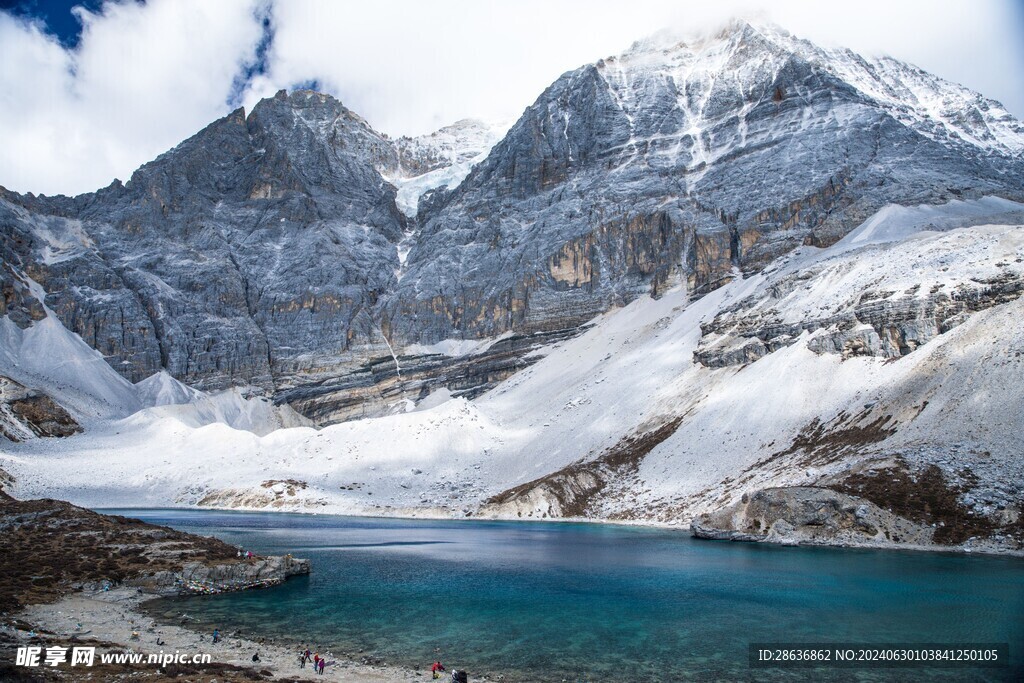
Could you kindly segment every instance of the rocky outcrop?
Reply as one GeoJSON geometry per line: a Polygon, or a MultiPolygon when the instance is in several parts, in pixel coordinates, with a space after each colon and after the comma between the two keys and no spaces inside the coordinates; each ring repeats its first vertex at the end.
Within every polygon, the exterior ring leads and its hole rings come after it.
{"type": "Polygon", "coordinates": [[[279,386],[277,400],[284,402],[320,424],[373,416],[395,411],[402,411],[438,391],[445,390],[453,397],[475,398],[510,376],[537,361],[541,356],[533,353],[545,346],[576,336],[587,329],[586,324],[578,327],[524,335],[510,335],[486,344],[483,350],[460,356],[437,353],[374,357],[357,366],[344,367],[341,374],[290,386],[279,386]]]}
{"type": "Polygon", "coordinates": [[[6,317],[21,329],[25,329],[34,322],[43,319],[46,315],[43,305],[31,291],[26,279],[16,269],[20,259],[12,252],[8,253],[6,242],[0,239],[0,317],[6,317]]]}
{"type": "Polygon", "coordinates": [[[188,493],[186,498],[182,498],[178,502],[204,507],[224,509],[303,509],[314,508],[325,503],[313,492],[308,490],[308,482],[292,479],[286,480],[266,480],[250,487],[232,487],[202,490],[197,497],[194,491],[188,493]]]}
{"type": "Polygon", "coordinates": [[[124,584],[163,594],[233,590],[275,584],[290,576],[309,572],[309,562],[289,557],[243,557],[237,548],[214,538],[194,535],[120,516],[104,515],[57,500],[16,500],[0,491],[0,534],[4,539],[4,552],[0,554],[0,612],[36,602],[50,601],[65,593],[81,589],[124,584]]]}
{"type": "Polygon", "coordinates": [[[123,584],[138,588],[143,592],[167,596],[198,593],[208,594],[268,587],[279,584],[293,576],[309,574],[311,566],[309,560],[286,556],[254,558],[250,561],[216,565],[197,563],[188,563],[179,571],[163,571],[142,575],[126,580],[123,584]]]}
{"type": "Polygon", "coordinates": [[[772,278],[756,293],[719,312],[713,320],[701,325],[701,339],[693,359],[708,368],[747,364],[794,343],[807,333],[806,347],[818,354],[837,354],[843,357],[870,356],[894,359],[907,355],[936,337],[949,332],[977,312],[1008,303],[1024,295],[1024,273],[1018,263],[1002,262],[990,264],[991,276],[972,273],[965,263],[957,263],[954,270],[939,263],[937,270],[923,270],[916,283],[901,291],[872,288],[860,291],[826,292],[812,302],[810,293],[830,276],[843,274],[839,268],[833,265],[815,266],[772,278]],[[797,317],[792,311],[804,303],[828,315],[805,314],[797,317]]]}
{"type": "Polygon", "coordinates": [[[45,393],[31,390],[9,378],[0,375],[0,436],[16,442],[35,437],[67,437],[81,431],[81,427],[68,412],[45,393]]]}
{"type": "Polygon", "coordinates": [[[820,480],[819,485],[775,487],[742,494],[740,500],[716,511],[696,516],[690,524],[694,537],[714,540],[761,541],[787,544],[872,546],[877,547],[904,546],[1020,552],[1024,545],[1024,527],[1021,523],[1024,501],[1012,499],[997,505],[983,503],[992,498],[991,484],[975,494],[978,478],[962,462],[955,473],[948,473],[933,463],[913,469],[899,456],[893,460],[867,461],[820,480]]]}
{"type": "Polygon", "coordinates": [[[699,516],[691,522],[691,533],[697,538],[717,540],[762,541],[786,544],[831,545],[932,545],[934,529],[897,516],[863,499],[823,488],[807,487],[768,488],[743,496],[739,502],[714,513],[699,516]]]}

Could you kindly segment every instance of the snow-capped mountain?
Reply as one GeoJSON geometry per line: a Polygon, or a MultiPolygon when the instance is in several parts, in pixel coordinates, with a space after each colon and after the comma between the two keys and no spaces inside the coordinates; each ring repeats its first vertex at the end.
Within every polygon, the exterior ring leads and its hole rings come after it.
{"type": "MultiPolygon", "coordinates": [[[[3,463],[26,493],[43,493],[51,480],[74,502],[261,506],[378,512],[423,510],[513,516],[586,516],[678,522],[734,504],[737,530],[709,516],[710,533],[753,533],[748,492],[810,484],[878,503],[877,471],[916,484],[933,465],[977,532],[1016,538],[1007,510],[1021,510],[1021,491],[1003,484],[1019,470],[1020,365],[1017,354],[1024,200],[1024,128],[997,103],[895,60],[820,48],[776,28],[738,22],[699,40],[659,35],[559,77],[508,130],[467,120],[420,138],[391,140],[327,94],[285,92],[223,118],[136,172],[128,183],[71,199],[0,193],[1,371],[18,395],[38,389],[62,404],[86,431],[61,441],[31,438],[36,422],[0,405],[7,424],[27,442],[4,448],[3,463]],[[293,498],[281,498],[273,481],[304,481],[293,498]],[[89,483],[97,471],[125,482],[117,490],[89,483]]],[[[926,525],[947,521],[902,511],[917,540],[931,542],[926,525]]]]}
{"type": "Polygon", "coordinates": [[[426,135],[415,137],[401,137],[394,141],[398,156],[398,170],[392,175],[385,174],[388,180],[398,188],[396,201],[401,211],[412,219],[417,215],[419,198],[424,194],[437,188],[450,189],[458,185],[475,165],[484,159],[496,142],[500,140],[510,125],[506,123],[489,124],[475,119],[465,119],[426,135]]]}
{"type": "Polygon", "coordinates": [[[401,177],[411,178],[445,168],[481,159],[507,131],[509,124],[491,124],[475,119],[464,119],[429,134],[416,137],[401,137],[394,141],[398,152],[401,177]]]}
{"type": "MultiPolygon", "coordinates": [[[[776,26],[733,21],[719,33],[696,39],[685,39],[666,31],[636,43],[624,54],[601,63],[602,73],[613,85],[617,99],[634,117],[649,109],[649,94],[635,85],[654,82],[673,83],[683,99],[682,109],[687,123],[676,134],[719,127],[723,113],[743,116],[755,103],[752,98],[768,95],[777,103],[789,96],[801,97],[800,83],[793,83],[788,92],[781,80],[770,93],[750,89],[754,85],[773,82],[796,60],[841,81],[903,122],[939,141],[961,140],[981,150],[1009,156],[1021,156],[1024,127],[998,103],[960,85],[942,79],[909,64],[887,57],[863,57],[847,49],[827,49],[796,37],[776,26]],[[744,99],[738,111],[715,107],[740,94],[744,99]]],[[[718,157],[744,140],[724,137],[708,153],[718,157]]]]}
{"type": "Polygon", "coordinates": [[[399,339],[492,336],[511,330],[539,330],[578,322],[636,296],[684,281],[696,292],[709,291],[739,270],[750,273],[804,242],[830,245],[885,204],[933,202],[993,193],[1019,198],[1021,124],[972,92],[885,59],[878,68],[848,52],[819,50],[778,30],[740,23],[695,44],[642,41],[628,52],[563,75],[537,100],[459,187],[420,215],[421,236],[407,258],[406,275],[386,307],[399,339]],[[940,91],[947,102],[942,125],[916,110],[919,101],[937,99],[940,91]],[[899,107],[892,105],[899,92],[909,98],[899,107]]]}

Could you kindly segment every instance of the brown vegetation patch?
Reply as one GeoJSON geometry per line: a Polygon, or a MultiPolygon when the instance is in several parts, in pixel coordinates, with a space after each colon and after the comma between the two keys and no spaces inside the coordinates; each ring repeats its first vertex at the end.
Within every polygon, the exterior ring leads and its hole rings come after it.
{"type": "Polygon", "coordinates": [[[626,436],[594,460],[574,463],[562,469],[505,491],[486,500],[484,504],[505,504],[527,496],[536,489],[544,489],[558,500],[564,517],[582,517],[588,515],[592,503],[610,481],[636,472],[643,459],[656,447],[672,435],[679,427],[683,417],[677,417],[655,429],[644,433],[626,436]]]}
{"type": "Polygon", "coordinates": [[[186,562],[197,562],[222,564],[246,561],[237,557],[237,548],[216,539],[194,535],[120,516],[104,515],[60,501],[44,499],[40,500],[18,501],[0,492],[0,536],[3,540],[3,550],[0,554],[0,612],[11,612],[27,604],[52,601],[86,583],[108,581],[115,584],[131,577],[162,571],[180,571],[186,562]]]}
{"type": "Polygon", "coordinates": [[[959,496],[975,486],[976,479],[971,471],[966,469],[961,472],[961,483],[953,485],[938,466],[933,464],[916,473],[910,471],[905,461],[900,460],[896,465],[873,471],[857,473],[830,487],[838,491],[861,497],[897,515],[923,524],[936,525],[934,542],[945,545],[957,545],[972,537],[987,537],[998,529],[993,521],[974,512],[960,501],[959,496]]]}
{"type": "Polygon", "coordinates": [[[295,496],[298,491],[307,489],[308,485],[307,482],[293,479],[287,479],[283,480],[267,480],[261,483],[261,488],[269,489],[279,484],[285,487],[283,492],[289,496],[295,496]]]}
{"type": "Polygon", "coordinates": [[[45,394],[37,394],[11,401],[9,405],[13,413],[39,437],[65,437],[70,436],[81,431],[81,427],[71,416],[67,411],[45,394]]]}
{"type": "Polygon", "coordinates": [[[757,462],[745,469],[743,473],[763,468],[772,462],[802,453],[803,457],[791,464],[801,467],[827,464],[851,456],[860,454],[864,447],[883,441],[897,431],[898,423],[894,421],[891,415],[881,415],[866,423],[868,410],[855,416],[851,416],[844,411],[828,422],[823,423],[817,418],[808,423],[797,435],[789,446],[757,462]]]}

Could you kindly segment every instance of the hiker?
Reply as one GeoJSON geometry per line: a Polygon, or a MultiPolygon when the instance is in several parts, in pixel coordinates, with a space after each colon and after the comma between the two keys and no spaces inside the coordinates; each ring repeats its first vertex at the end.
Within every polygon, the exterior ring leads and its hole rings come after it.
{"type": "Polygon", "coordinates": [[[318,672],[321,676],[324,672],[324,671],[326,664],[326,660],[325,658],[320,658],[318,672]]]}
{"type": "Polygon", "coordinates": [[[220,638],[219,629],[214,629],[212,636],[212,642],[215,644],[219,642],[220,638]]]}
{"type": "Polygon", "coordinates": [[[252,662],[255,664],[260,662],[258,651],[257,650],[252,657],[252,662]]]}
{"type": "Polygon", "coordinates": [[[446,670],[442,663],[437,659],[433,664],[431,668],[432,674],[432,678],[436,680],[440,678],[440,673],[446,670]]]}

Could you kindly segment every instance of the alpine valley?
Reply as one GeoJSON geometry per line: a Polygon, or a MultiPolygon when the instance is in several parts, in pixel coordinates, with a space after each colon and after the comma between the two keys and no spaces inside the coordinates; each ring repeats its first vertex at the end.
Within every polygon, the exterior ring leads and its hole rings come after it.
{"type": "Polygon", "coordinates": [[[897,60],[822,48],[775,27],[736,21],[699,40],[661,34],[559,77],[509,126],[466,120],[419,138],[388,138],[331,96],[311,91],[281,92],[247,111],[236,110],[136,171],[128,182],[76,197],[24,195],[0,190],[0,477],[17,498],[47,496],[91,507],[203,507],[414,516],[589,519],[691,526],[698,537],[1024,553],[1024,126],[995,101],[897,60]]]}

